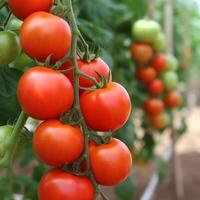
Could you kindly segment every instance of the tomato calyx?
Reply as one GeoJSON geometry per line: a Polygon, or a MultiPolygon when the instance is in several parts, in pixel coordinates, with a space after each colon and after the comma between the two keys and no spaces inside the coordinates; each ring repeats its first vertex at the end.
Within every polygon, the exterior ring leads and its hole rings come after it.
{"type": "Polygon", "coordinates": [[[91,131],[90,138],[90,139],[96,143],[98,145],[106,144],[110,143],[110,142],[112,139],[112,132],[97,132],[91,131]]]}

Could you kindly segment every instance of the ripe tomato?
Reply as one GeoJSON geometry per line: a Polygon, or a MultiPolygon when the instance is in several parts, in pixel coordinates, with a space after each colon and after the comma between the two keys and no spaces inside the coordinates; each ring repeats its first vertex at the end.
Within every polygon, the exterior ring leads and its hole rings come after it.
{"type": "Polygon", "coordinates": [[[36,130],[33,137],[33,147],[35,152],[39,158],[47,164],[53,166],[57,167],[62,166],[65,164],[71,163],[75,161],[81,154],[83,152],[84,140],[83,134],[80,128],[67,125],[62,123],[58,120],[48,120],[39,125],[36,130]]]}
{"type": "Polygon", "coordinates": [[[172,91],[170,92],[169,92],[165,95],[164,100],[165,105],[169,108],[174,108],[181,104],[182,100],[180,94],[178,92],[172,91]]]}
{"type": "Polygon", "coordinates": [[[158,79],[156,79],[154,80],[147,85],[148,89],[148,93],[151,95],[159,95],[163,92],[164,88],[164,85],[162,81],[158,79]]]}
{"type": "Polygon", "coordinates": [[[169,117],[167,113],[163,112],[155,116],[151,116],[149,119],[150,124],[153,128],[158,129],[162,129],[166,127],[169,123],[169,117]]]}
{"type": "Polygon", "coordinates": [[[154,80],[155,78],[156,80],[156,72],[154,68],[150,67],[139,67],[138,69],[137,67],[136,75],[139,80],[140,81],[144,83],[148,83],[154,80]]]}
{"type": "MultiPolygon", "coordinates": [[[[95,58],[97,59],[93,60],[90,62],[83,61],[79,59],[77,60],[78,62],[78,66],[81,72],[82,72],[93,77],[98,81],[100,81],[98,76],[96,72],[97,72],[102,75],[108,80],[109,79],[110,71],[110,70],[107,64],[100,58],[95,58]]],[[[88,79],[83,77],[80,77],[79,79],[79,83],[81,87],[90,87],[94,86],[94,85],[91,80],[88,79]]],[[[65,73],[65,74],[69,79],[72,83],[73,85],[74,79],[74,75],[73,70],[71,70],[65,73]]],[[[68,69],[69,69],[72,67],[72,63],[69,61],[67,61],[64,65],[60,67],[61,70],[68,69]]]]}
{"type": "Polygon", "coordinates": [[[38,195],[39,200],[93,200],[94,198],[94,187],[89,178],[87,177],[76,176],[66,172],[59,170],[54,169],[46,173],[42,178],[39,184],[38,195]]]}
{"type": "Polygon", "coordinates": [[[132,168],[132,157],[130,152],[126,145],[124,143],[117,139],[112,139],[108,144],[98,145],[93,142],[92,141],[89,145],[90,157],[91,168],[93,173],[96,180],[99,184],[104,185],[110,186],[118,184],[124,181],[128,176],[132,168]]]}
{"type": "Polygon", "coordinates": [[[164,71],[166,69],[167,65],[167,60],[166,56],[162,53],[157,54],[153,59],[152,62],[152,67],[158,72],[164,71]]]}
{"type": "Polygon", "coordinates": [[[26,18],[21,28],[20,33],[20,40],[22,48],[26,54],[33,58],[37,59],[39,61],[44,62],[48,56],[51,56],[51,62],[55,62],[65,56],[69,51],[71,45],[71,41],[72,37],[70,28],[67,22],[61,18],[51,14],[44,12],[36,12],[26,18]]]}
{"type": "Polygon", "coordinates": [[[30,69],[23,74],[19,82],[18,89],[17,93],[19,102],[24,111],[29,115],[34,118],[42,120],[52,119],[59,118],[63,114],[67,112],[71,107],[73,103],[74,95],[74,91],[72,86],[69,80],[61,73],[49,68],[37,66],[30,69]]]}
{"type": "Polygon", "coordinates": [[[24,19],[31,14],[38,11],[49,11],[53,4],[53,0],[30,0],[32,1],[24,0],[7,0],[9,6],[12,11],[13,14],[18,18],[22,20],[24,19]]]}
{"type": "Polygon", "coordinates": [[[159,99],[156,99],[150,98],[146,100],[145,100],[143,104],[143,108],[146,113],[151,116],[154,116],[162,112],[164,108],[164,106],[163,102],[159,99]]]}
{"type": "Polygon", "coordinates": [[[140,64],[146,63],[151,59],[153,55],[153,51],[152,47],[148,44],[142,43],[133,43],[131,47],[131,52],[133,60],[137,62],[138,63],[142,63],[140,64]]]}
{"type": "Polygon", "coordinates": [[[0,65],[6,65],[12,62],[17,57],[20,52],[19,40],[17,36],[14,32],[8,31],[0,31],[0,65]]]}
{"type": "Polygon", "coordinates": [[[120,84],[113,82],[109,82],[108,85],[101,89],[97,89],[96,91],[91,91],[93,92],[86,91],[81,95],[80,100],[81,111],[82,111],[84,118],[88,126],[92,129],[96,131],[115,131],[123,126],[128,119],[129,116],[131,111],[131,105],[130,98],[127,92],[124,87],[123,88],[120,84]]]}
{"type": "Polygon", "coordinates": [[[168,72],[164,72],[161,76],[161,80],[162,79],[165,86],[165,89],[168,91],[174,90],[177,86],[179,81],[178,76],[174,71],[166,71],[168,72]]]}

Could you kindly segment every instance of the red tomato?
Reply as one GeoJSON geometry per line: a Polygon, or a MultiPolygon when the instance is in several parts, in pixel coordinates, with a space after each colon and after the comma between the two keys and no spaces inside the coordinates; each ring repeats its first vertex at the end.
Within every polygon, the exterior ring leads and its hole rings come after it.
{"type": "Polygon", "coordinates": [[[53,4],[53,0],[30,0],[32,1],[24,0],[7,0],[7,2],[9,6],[12,11],[13,14],[18,18],[22,20],[24,19],[31,14],[38,11],[44,11],[48,12],[51,8],[53,4]]]}
{"type": "Polygon", "coordinates": [[[139,80],[140,81],[144,83],[148,83],[154,80],[155,78],[156,80],[156,72],[154,68],[150,67],[139,67],[138,69],[137,67],[136,75],[139,80]]]}
{"type": "Polygon", "coordinates": [[[133,43],[131,47],[131,51],[132,57],[137,63],[142,63],[140,64],[147,63],[151,59],[153,55],[153,51],[152,47],[148,44],[140,43],[133,43]]]}
{"type": "Polygon", "coordinates": [[[82,111],[84,118],[88,126],[92,129],[98,131],[115,131],[123,126],[128,119],[129,116],[131,111],[131,105],[130,98],[127,92],[124,87],[123,87],[119,84],[114,82],[110,82],[106,87],[101,89],[97,89],[96,91],[91,91],[93,92],[86,91],[81,95],[80,100],[81,111],[82,111]]]}
{"type": "Polygon", "coordinates": [[[19,102],[23,110],[29,115],[34,118],[42,120],[52,119],[59,118],[63,114],[67,112],[71,107],[73,103],[74,95],[74,91],[72,86],[69,80],[61,73],[52,69],[38,66],[39,67],[34,67],[25,72],[22,76],[20,80],[18,85],[18,89],[17,93],[19,102]]]}
{"type": "MultiPolygon", "coordinates": [[[[81,72],[82,72],[95,78],[98,82],[100,81],[98,76],[96,72],[97,72],[102,75],[108,80],[109,79],[110,71],[109,67],[108,66],[101,58],[98,58],[94,60],[88,63],[88,62],[78,59],[78,66],[81,72]]],[[[88,79],[83,77],[80,77],[79,79],[79,83],[81,87],[90,87],[94,86],[94,85],[91,80],[88,79]]],[[[65,73],[66,75],[73,84],[74,80],[74,75],[73,70],[71,70],[65,73]]],[[[60,67],[61,70],[68,69],[69,69],[72,67],[72,63],[69,61],[67,61],[64,65],[60,67]]]]}
{"type": "Polygon", "coordinates": [[[39,184],[38,195],[39,200],[93,200],[94,198],[94,187],[88,177],[84,177],[76,176],[61,170],[56,170],[56,169],[48,172],[43,176],[39,184]]]}
{"type": "Polygon", "coordinates": [[[83,134],[80,128],[71,126],[64,124],[57,120],[47,120],[49,121],[45,121],[37,127],[35,134],[34,132],[33,141],[33,147],[35,152],[39,158],[47,164],[53,166],[58,167],[63,165],[66,164],[74,162],[81,154],[83,152],[84,144],[84,139],[83,134]]]}
{"type": "Polygon", "coordinates": [[[146,113],[151,116],[154,116],[162,112],[164,108],[164,106],[163,102],[159,99],[156,99],[150,98],[146,100],[145,100],[143,104],[143,108],[146,113]]]}
{"type": "Polygon", "coordinates": [[[172,92],[169,92],[165,95],[164,100],[165,105],[169,108],[174,108],[180,105],[182,101],[181,97],[179,93],[174,91],[170,91],[172,92]]]}
{"type": "Polygon", "coordinates": [[[128,176],[132,168],[132,157],[130,152],[126,145],[124,143],[117,139],[112,139],[108,144],[98,145],[97,146],[94,142],[90,143],[89,147],[90,153],[90,158],[91,168],[93,173],[96,180],[99,184],[104,185],[110,186],[118,184],[124,181],[128,176]]]}
{"type": "Polygon", "coordinates": [[[151,116],[149,120],[151,126],[156,129],[162,129],[166,127],[169,123],[169,115],[168,117],[167,113],[163,112],[155,116],[151,116]]]}
{"type": "Polygon", "coordinates": [[[21,28],[20,33],[20,40],[22,48],[26,54],[33,58],[37,59],[39,61],[44,62],[47,57],[51,55],[51,61],[54,62],[64,57],[68,53],[70,49],[72,37],[70,28],[67,22],[61,18],[51,14],[44,12],[36,12],[26,18],[21,28]]]}
{"type": "Polygon", "coordinates": [[[158,79],[156,79],[154,80],[147,85],[148,89],[148,93],[151,95],[159,95],[163,92],[164,88],[164,85],[162,81],[158,79]]]}
{"type": "Polygon", "coordinates": [[[152,63],[153,68],[158,72],[164,71],[166,69],[167,65],[167,60],[166,55],[165,55],[161,53],[158,54],[153,58],[152,63]]]}

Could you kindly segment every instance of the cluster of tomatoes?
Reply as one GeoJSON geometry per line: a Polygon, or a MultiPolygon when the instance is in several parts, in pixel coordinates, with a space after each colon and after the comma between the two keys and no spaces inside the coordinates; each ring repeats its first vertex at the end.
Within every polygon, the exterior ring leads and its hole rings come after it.
{"type": "MultiPolygon", "coordinates": [[[[62,200],[66,199],[71,200],[90,200],[94,199],[95,192],[94,183],[89,174],[92,173],[97,184],[112,186],[124,181],[130,173],[132,166],[132,156],[125,144],[118,139],[110,138],[108,141],[99,143],[92,140],[93,136],[97,136],[99,132],[114,132],[123,126],[127,121],[131,111],[131,104],[129,96],[124,87],[117,83],[111,80],[110,70],[107,64],[99,57],[89,61],[82,60],[77,56],[78,71],[74,69],[72,62],[68,61],[61,66],[57,70],[48,66],[44,66],[49,59],[51,66],[68,54],[72,48],[72,31],[67,21],[49,12],[53,5],[53,0],[32,0],[32,3],[25,3],[21,0],[8,0],[8,4],[14,16],[24,21],[19,32],[20,45],[22,49],[27,55],[43,64],[32,67],[23,74],[19,82],[18,87],[17,94],[20,105],[27,115],[35,119],[44,121],[37,127],[33,137],[33,148],[37,156],[46,164],[54,168],[46,173],[42,178],[40,182],[38,192],[39,200],[62,200]],[[68,166],[72,166],[85,152],[86,146],[89,152],[89,166],[83,162],[77,172],[86,172],[83,176],[79,176],[68,166]],[[60,119],[64,116],[72,116],[68,122],[64,122],[60,119]],[[79,83],[77,87],[75,80],[78,72],[79,79],[79,83]],[[90,141],[85,145],[86,137],[89,137],[90,141]],[[94,80],[100,85],[98,88],[92,80],[94,80]],[[77,88],[81,88],[77,99],[77,88]],[[87,135],[84,131],[90,132],[87,135]],[[61,73],[64,68],[66,71],[61,73]]],[[[2,64],[9,64],[17,55],[13,55],[12,59],[6,61],[2,64]]]]}
{"type": "Polygon", "coordinates": [[[170,109],[175,108],[180,105],[182,100],[179,92],[175,91],[177,87],[178,83],[178,74],[177,76],[178,63],[177,59],[171,54],[166,54],[162,53],[165,47],[165,41],[164,34],[161,29],[158,23],[154,21],[150,20],[138,20],[133,26],[133,35],[136,40],[131,47],[131,51],[132,57],[136,65],[136,76],[139,82],[143,83],[146,88],[147,98],[143,102],[143,111],[147,114],[148,118],[148,122],[150,126],[156,129],[162,129],[168,126],[169,122],[169,117],[167,113],[165,108],[170,109]]]}

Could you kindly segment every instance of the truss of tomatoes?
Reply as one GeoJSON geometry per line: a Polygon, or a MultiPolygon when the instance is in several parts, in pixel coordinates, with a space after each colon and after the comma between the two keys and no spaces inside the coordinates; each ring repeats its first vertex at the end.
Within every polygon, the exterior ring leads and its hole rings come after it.
{"type": "MultiPolygon", "coordinates": [[[[90,200],[94,199],[95,189],[91,180],[86,176],[78,176],[72,173],[67,172],[64,167],[73,163],[84,153],[84,134],[82,128],[79,124],[75,125],[67,124],[60,120],[62,116],[66,115],[73,109],[74,101],[74,73],[71,62],[68,61],[59,68],[69,70],[64,74],[47,66],[34,66],[27,70],[22,76],[18,85],[17,96],[22,109],[31,117],[43,121],[37,128],[33,137],[33,148],[37,156],[45,163],[53,168],[44,175],[39,183],[38,196],[39,200],[90,200]]],[[[44,63],[49,56],[52,64],[64,57],[70,51],[72,40],[72,33],[68,22],[59,17],[48,12],[53,5],[53,0],[33,0],[32,3],[27,3],[21,0],[8,0],[8,4],[12,12],[15,16],[23,21],[20,31],[19,37],[22,50],[31,58],[44,63]]],[[[101,88],[95,89],[91,91],[81,91],[79,98],[81,111],[86,124],[90,130],[104,132],[113,132],[119,129],[125,124],[129,117],[131,110],[131,103],[130,98],[125,88],[121,85],[111,80],[110,75],[110,70],[107,64],[100,57],[88,62],[77,58],[78,67],[80,71],[96,79],[97,82],[101,82],[99,74],[105,78],[108,82],[101,88]]],[[[124,143],[117,139],[111,138],[109,142],[102,144],[98,144],[91,140],[88,145],[91,170],[97,183],[103,185],[112,186],[122,182],[127,178],[132,168],[132,157],[130,151],[124,143]]],[[[79,86],[82,88],[94,88],[94,84],[86,78],[79,76],[79,86]]],[[[7,61],[9,64],[13,58],[7,61]]]]}
{"type": "Polygon", "coordinates": [[[148,117],[148,122],[151,127],[157,129],[162,129],[168,126],[169,122],[169,117],[164,108],[172,109],[177,108],[181,103],[182,99],[180,93],[176,91],[178,83],[178,76],[176,72],[178,68],[178,61],[174,56],[170,54],[166,54],[162,53],[165,47],[165,37],[163,33],[159,24],[155,21],[143,19],[135,22],[132,29],[133,35],[135,42],[133,42],[130,49],[132,58],[136,65],[136,77],[140,83],[145,84],[147,97],[143,102],[142,108],[145,113],[148,117]]]}

